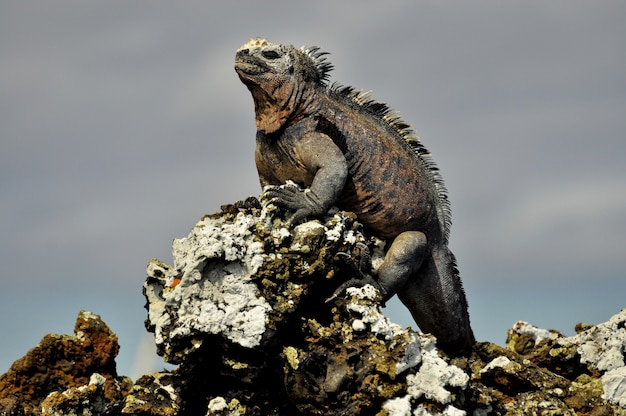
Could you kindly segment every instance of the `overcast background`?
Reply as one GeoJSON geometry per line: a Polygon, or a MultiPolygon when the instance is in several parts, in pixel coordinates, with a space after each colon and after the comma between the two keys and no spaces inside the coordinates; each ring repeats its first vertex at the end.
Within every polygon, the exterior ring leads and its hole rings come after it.
{"type": "MultiPolygon", "coordinates": [[[[185,236],[202,215],[219,210],[219,206],[260,192],[253,160],[255,130],[252,97],[233,71],[234,51],[251,37],[262,36],[281,43],[317,45],[332,53],[332,80],[374,92],[374,98],[386,101],[412,124],[439,164],[449,189],[453,210],[451,246],[458,258],[477,338],[503,344],[509,327],[519,319],[571,335],[576,322],[601,323],[626,306],[626,3],[622,1],[390,1],[300,2],[30,1],[1,1],[0,7],[0,374],[47,333],[71,333],[80,308],[99,314],[119,336],[118,373],[134,377],[162,366],[150,347],[152,341],[142,325],[146,315],[141,290],[147,262],[154,257],[171,263],[171,240],[185,236]]],[[[409,313],[398,303],[392,303],[387,312],[397,323],[412,325],[409,313]]]]}

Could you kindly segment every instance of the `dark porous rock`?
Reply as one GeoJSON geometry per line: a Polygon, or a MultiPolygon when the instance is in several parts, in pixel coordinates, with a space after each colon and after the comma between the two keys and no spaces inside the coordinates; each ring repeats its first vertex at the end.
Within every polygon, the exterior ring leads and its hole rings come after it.
{"type": "Polygon", "coordinates": [[[626,415],[626,308],[606,322],[598,325],[577,325],[578,334],[569,338],[556,331],[541,329],[525,322],[518,322],[508,331],[507,349],[489,343],[477,343],[471,360],[472,376],[469,391],[476,404],[481,403],[486,414],[519,415],[626,415]]]}
{"type": "Polygon", "coordinates": [[[159,353],[165,360],[179,365],[176,389],[182,407],[193,413],[209,409],[209,414],[229,415],[308,414],[333,415],[390,414],[412,406],[452,411],[458,403],[457,393],[468,385],[469,376],[459,368],[447,362],[438,355],[434,338],[390,322],[382,313],[379,292],[371,285],[349,288],[329,302],[336,289],[344,282],[370,273],[384,255],[384,241],[366,234],[352,213],[334,211],[323,219],[305,222],[288,231],[281,213],[273,207],[262,207],[250,200],[246,203],[223,206],[221,213],[204,217],[192,230],[188,237],[173,241],[174,266],[153,259],[148,266],[148,277],[144,286],[148,312],[147,329],[154,333],[159,353]]]}
{"type": "Polygon", "coordinates": [[[437,349],[434,337],[393,323],[381,313],[380,296],[368,277],[374,274],[384,255],[385,242],[367,233],[353,214],[334,210],[324,218],[305,222],[291,229],[284,228],[287,213],[252,199],[223,206],[221,212],[203,217],[186,237],[173,241],[173,265],[150,260],[144,290],[147,311],[146,328],[154,334],[158,353],[177,369],[142,375],[136,382],[117,376],[114,359],[119,348],[115,334],[95,315],[81,311],[73,335],[49,335],[0,378],[0,415],[179,415],[183,416],[352,415],[401,416],[563,415],[626,416],[626,309],[599,325],[579,324],[571,337],[519,321],[509,330],[505,348],[488,342],[477,342],[469,355],[451,358],[437,349]],[[335,290],[350,281],[343,291],[335,290]]]}
{"type": "Polygon", "coordinates": [[[8,371],[0,377],[0,415],[37,414],[70,414],[69,409],[79,408],[85,400],[98,409],[94,414],[112,414],[121,403],[124,395],[132,384],[129,379],[117,376],[115,358],[119,349],[117,337],[98,316],[81,310],[76,321],[73,335],[46,335],[37,346],[33,348],[23,357],[14,362],[8,371]]]}
{"type": "Polygon", "coordinates": [[[181,377],[174,373],[164,372],[143,375],[137,380],[128,394],[125,398],[124,406],[120,414],[127,415],[162,416],[178,415],[181,409],[179,397],[176,390],[175,384],[181,384],[176,380],[181,377]]]}

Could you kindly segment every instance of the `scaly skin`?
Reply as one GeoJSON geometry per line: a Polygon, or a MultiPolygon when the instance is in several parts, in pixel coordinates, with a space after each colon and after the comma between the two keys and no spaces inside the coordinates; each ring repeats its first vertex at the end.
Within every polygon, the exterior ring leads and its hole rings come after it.
{"type": "Polygon", "coordinates": [[[271,43],[264,39],[252,39],[237,51],[235,68],[241,80],[250,90],[254,99],[257,130],[256,162],[261,186],[271,186],[264,194],[274,203],[295,212],[289,221],[291,226],[304,218],[324,215],[333,205],[356,214],[359,220],[376,234],[391,241],[383,263],[377,271],[376,279],[386,300],[397,293],[422,330],[436,336],[439,347],[453,355],[468,352],[475,341],[469,321],[467,303],[453,255],[448,249],[449,207],[442,180],[430,156],[405,124],[384,105],[348,88],[327,85],[326,78],[331,67],[314,48],[307,50],[271,43]],[[277,188],[288,180],[298,183],[305,191],[289,187],[277,188]]]}

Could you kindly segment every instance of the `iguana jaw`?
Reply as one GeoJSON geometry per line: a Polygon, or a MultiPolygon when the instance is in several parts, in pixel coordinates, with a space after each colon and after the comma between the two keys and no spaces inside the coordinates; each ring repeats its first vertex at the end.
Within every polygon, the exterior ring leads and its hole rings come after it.
{"type": "Polygon", "coordinates": [[[239,76],[245,78],[249,75],[250,76],[256,76],[268,72],[269,68],[254,61],[237,55],[235,63],[235,69],[239,76]]]}

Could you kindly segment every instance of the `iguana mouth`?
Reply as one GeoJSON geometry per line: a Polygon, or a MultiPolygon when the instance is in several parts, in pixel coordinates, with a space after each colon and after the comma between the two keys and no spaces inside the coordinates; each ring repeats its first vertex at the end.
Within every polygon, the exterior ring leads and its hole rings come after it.
{"type": "Polygon", "coordinates": [[[266,66],[255,61],[250,59],[245,59],[245,57],[240,57],[238,56],[235,62],[235,71],[248,75],[258,75],[263,73],[268,72],[269,68],[266,66]]]}

